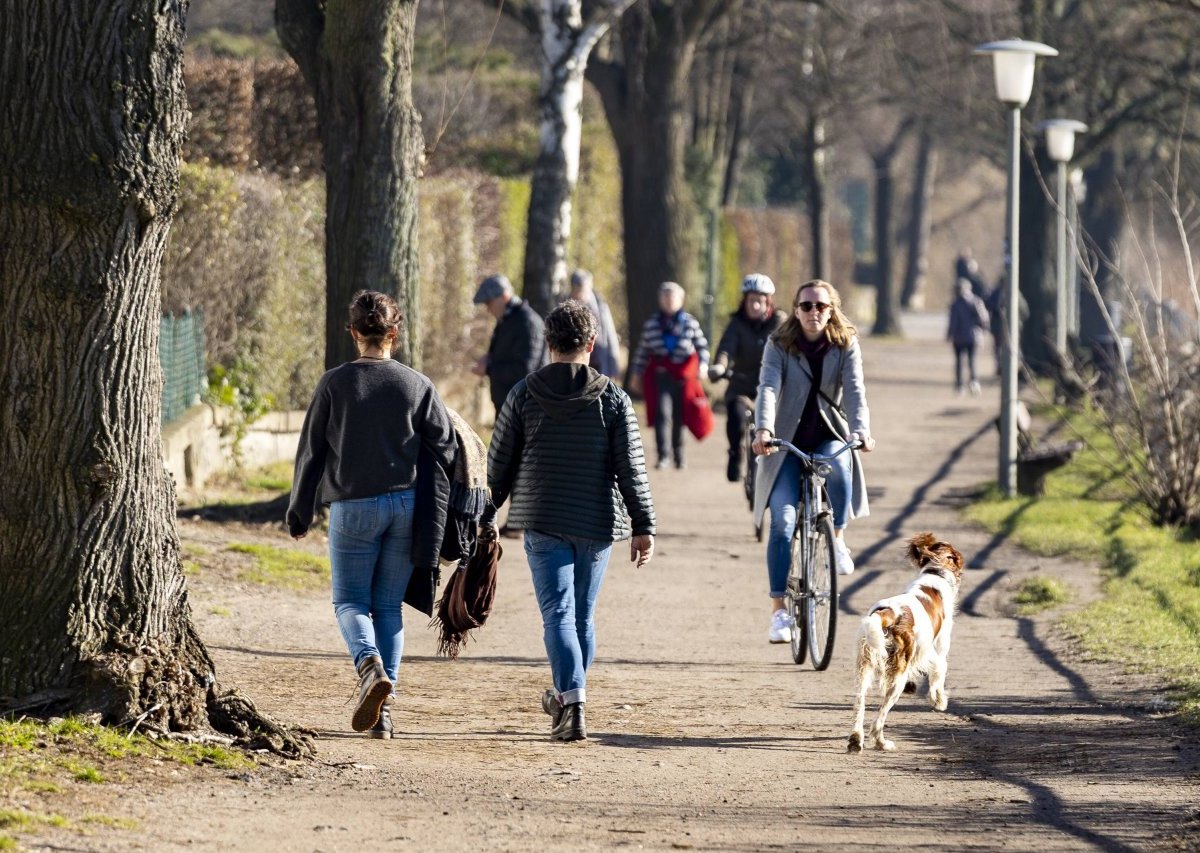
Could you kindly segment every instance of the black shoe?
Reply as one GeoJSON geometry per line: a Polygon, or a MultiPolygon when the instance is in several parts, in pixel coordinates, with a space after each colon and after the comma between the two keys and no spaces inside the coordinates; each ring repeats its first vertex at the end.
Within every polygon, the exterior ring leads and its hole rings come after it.
{"type": "Polygon", "coordinates": [[[552,728],[550,736],[551,740],[566,741],[575,741],[587,739],[584,710],[584,702],[569,703],[563,707],[561,716],[556,724],[552,728]]]}
{"type": "Polygon", "coordinates": [[[728,482],[737,482],[741,480],[741,471],[740,456],[731,456],[728,462],[726,474],[728,482]]]}
{"type": "Polygon", "coordinates": [[[542,710],[552,718],[552,728],[557,727],[563,714],[563,706],[558,700],[556,692],[552,689],[547,689],[542,696],[542,710]]]}
{"type": "Polygon", "coordinates": [[[378,720],[384,702],[392,692],[393,686],[384,669],[382,661],[378,656],[370,656],[361,662],[358,669],[360,678],[358,690],[358,698],[351,722],[353,730],[357,732],[364,732],[374,726],[378,720]]]}
{"type": "Polygon", "coordinates": [[[390,708],[393,702],[393,698],[390,694],[384,701],[380,709],[379,718],[373,726],[367,732],[369,737],[377,739],[391,739],[393,736],[393,727],[390,712],[390,708]]]}

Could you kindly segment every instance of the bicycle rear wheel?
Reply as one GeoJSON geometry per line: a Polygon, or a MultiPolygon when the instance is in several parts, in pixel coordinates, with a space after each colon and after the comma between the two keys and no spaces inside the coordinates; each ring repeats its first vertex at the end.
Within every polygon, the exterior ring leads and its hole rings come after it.
{"type": "Polygon", "coordinates": [[[828,515],[819,519],[812,533],[811,556],[804,585],[804,608],[803,621],[806,628],[805,632],[813,666],[820,671],[828,667],[832,658],[836,629],[838,596],[833,523],[828,515]]]}
{"type": "Polygon", "coordinates": [[[804,546],[803,537],[798,525],[797,530],[793,537],[785,597],[786,609],[792,621],[790,648],[794,663],[801,664],[805,661],[808,651],[808,624],[806,618],[803,574],[804,554],[804,546]]]}

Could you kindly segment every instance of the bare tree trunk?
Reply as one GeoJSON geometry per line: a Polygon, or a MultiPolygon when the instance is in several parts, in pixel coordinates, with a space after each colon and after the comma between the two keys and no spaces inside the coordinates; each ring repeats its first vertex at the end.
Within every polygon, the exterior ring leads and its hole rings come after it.
{"type": "Polygon", "coordinates": [[[532,177],[525,257],[523,293],[534,309],[544,315],[554,307],[556,293],[565,290],[567,278],[566,256],[571,227],[572,196],[578,179],[582,120],[581,110],[585,69],[593,46],[634,0],[617,0],[597,9],[597,13],[585,26],[581,0],[550,0],[539,7],[543,65],[539,98],[539,150],[532,177]]]}
{"type": "Polygon", "coordinates": [[[1021,200],[1019,276],[1020,289],[1028,308],[1028,315],[1022,315],[1020,341],[1022,361],[1035,373],[1045,376],[1057,363],[1054,350],[1054,318],[1056,307],[1054,271],[1054,210],[1042,185],[1048,176],[1052,187],[1055,165],[1046,154],[1044,145],[1038,144],[1032,159],[1027,152],[1022,155],[1020,188],[1021,200]]]}
{"type": "Polygon", "coordinates": [[[914,173],[911,214],[908,231],[908,250],[904,284],[901,296],[901,304],[904,309],[909,309],[919,302],[918,297],[923,297],[928,267],[928,251],[932,221],[931,212],[931,203],[936,177],[938,154],[928,130],[924,130],[920,136],[914,173]]]}
{"type": "Polygon", "coordinates": [[[740,82],[733,93],[732,124],[730,131],[730,140],[729,153],[722,184],[721,205],[731,207],[737,205],[742,171],[750,148],[750,139],[749,127],[755,89],[755,78],[739,76],[740,82]]]}
{"type": "MultiPolygon", "coordinates": [[[[1095,162],[1085,170],[1087,193],[1085,203],[1080,206],[1079,216],[1085,243],[1084,252],[1094,270],[1095,281],[1102,301],[1114,300],[1116,294],[1115,275],[1110,265],[1117,260],[1122,235],[1127,221],[1126,202],[1118,179],[1118,154],[1110,149],[1102,152],[1095,162]]],[[[1111,336],[1103,310],[1090,286],[1081,285],[1079,304],[1080,341],[1086,347],[1093,347],[1111,336]]]]}
{"type": "Polygon", "coordinates": [[[893,251],[892,225],[893,183],[891,168],[897,146],[891,146],[888,151],[873,155],[875,170],[875,223],[874,232],[876,263],[875,271],[876,295],[876,319],[871,333],[877,335],[901,335],[899,295],[894,280],[892,255],[893,251]]]}
{"type": "Polygon", "coordinates": [[[415,367],[420,367],[417,229],[417,183],[424,155],[419,115],[412,103],[411,81],[417,0],[363,0],[357,3],[326,3],[319,0],[276,0],[276,25],[281,41],[296,62],[315,95],[326,173],[326,368],[333,368],[357,355],[345,327],[346,310],[353,293],[365,286],[395,296],[407,320],[395,357],[415,367]]]}
{"type": "Polygon", "coordinates": [[[804,135],[806,152],[805,169],[806,206],[808,215],[812,248],[812,262],[811,273],[813,278],[831,281],[830,218],[828,199],[828,183],[826,160],[824,120],[817,111],[813,110],[809,113],[804,135]]]}
{"type": "Polygon", "coordinates": [[[214,667],[192,624],[174,522],[174,487],[162,464],[158,349],[160,264],[177,197],[179,155],[187,115],[181,77],[184,3],[119,0],[88,4],[51,0],[31,5],[8,0],[0,14],[7,27],[0,51],[4,87],[0,87],[0,255],[0,372],[5,392],[0,401],[0,634],[0,696],[57,698],[67,708],[100,712],[107,721],[122,721],[149,711],[149,721],[164,728],[194,728],[207,722],[206,698],[214,667]],[[31,57],[39,57],[40,73],[32,74],[31,57]]]}

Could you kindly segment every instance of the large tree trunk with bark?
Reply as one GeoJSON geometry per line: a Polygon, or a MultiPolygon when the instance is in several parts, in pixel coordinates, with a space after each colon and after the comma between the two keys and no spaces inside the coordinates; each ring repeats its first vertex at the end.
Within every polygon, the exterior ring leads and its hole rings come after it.
{"type": "Polygon", "coordinates": [[[299,67],[315,96],[326,174],[326,368],[335,367],[358,355],[345,328],[348,305],[354,292],[365,287],[394,296],[407,318],[395,357],[415,367],[420,367],[417,230],[417,182],[424,157],[419,115],[412,102],[411,81],[417,0],[363,0],[357,3],[329,3],[318,0],[276,0],[276,26],[282,42],[299,67]]]}
{"type": "Polygon", "coordinates": [[[133,722],[162,731],[204,728],[210,723],[252,738],[268,729],[278,734],[268,745],[294,754],[308,749],[256,713],[241,697],[217,694],[213,663],[192,624],[176,531],[174,487],[161,459],[159,335],[161,259],[177,199],[179,159],[187,115],[181,70],[185,2],[117,0],[86,4],[52,0],[30,5],[7,0],[0,14],[8,27],[0,44],[0,190],[0,382],[0,612],[0,709],[96,712],[108,723],[133,722]]]}
{"type": "Polygon", "coordinates": [[[620,29],[622,48],[621,61],[589,61],[586,75],[599,92],[618,148],[621,170],[623,227],[628,313],[631,334],[635,337],[646,319],[656,310],[659,283],[673,279],[688,289],[695,267],[691,231],[694,212],[684,174],[685,128],[688,76],[692,68],[697,40],[718,0],[694,0],[672,3],[654,0],[632,6],[622,19],[620,29]]]}
{"type": "Polygon", "coordinates": [[[904,309],[910,309],[919,304],[923,297],[928,268],[928,251],[932,222],[931,205],[937,170],[937,151],[928,130],[923,130],[919,139],[913,184],[910,219],[907,236],[907,260],[904,283],[901,295],[901,304],[904,309]]]}
{"type": "Polygon", "coordinates": [[[0,466],[0,695],[16,701],[37,693],[70,708],[100,712],[110,722],[146,714],[161,727],[193,728],[206,722],[206,696],[214,666],[192,626],[174,522],[174,488],[162,464],[158,348],[160,263],[177,196],[179,155],[187,115],[181,75],[184,3],[135,0],[85,4],[56,0],[30,5],[9,0],[1,13],[7,31],[0,43],[0,114],[0,277],[0,372],[5,390],[0,396],[0,466]]]}

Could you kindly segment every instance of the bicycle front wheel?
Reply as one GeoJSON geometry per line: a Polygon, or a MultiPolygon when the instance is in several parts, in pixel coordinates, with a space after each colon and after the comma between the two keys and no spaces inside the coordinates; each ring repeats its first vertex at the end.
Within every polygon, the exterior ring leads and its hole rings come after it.
{"type": "Polygon", "coordinates": [[[813,666],[819,671],[828,667],[832,658],[835,637],[838,603],[833,523],[827,515],[817,521],[812,533],[810,556],[804,581],[804,621],[806,628],[807,642],[813,666]]]}
{"type": "Polygon", "coordinates": [[[789,567],[785,597],[786,608],[791,621],[790,649],[794,663],[801,664],[805,661],[808,650],[808,623],[806,618],[804,584],[804,540],[798,524],[797,530],[792,539],[791,557],[789,567]]]}

